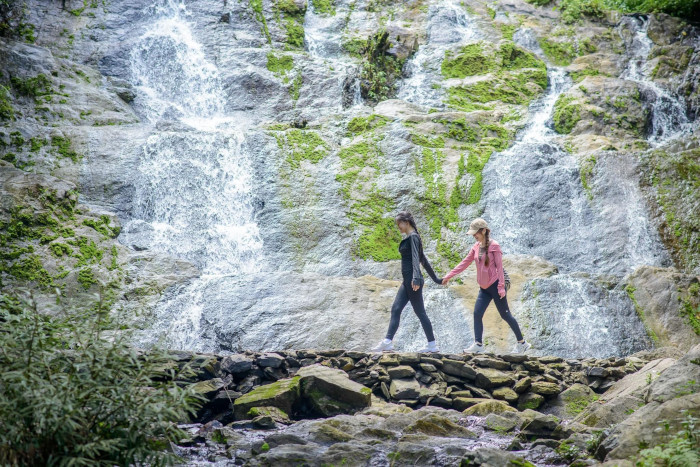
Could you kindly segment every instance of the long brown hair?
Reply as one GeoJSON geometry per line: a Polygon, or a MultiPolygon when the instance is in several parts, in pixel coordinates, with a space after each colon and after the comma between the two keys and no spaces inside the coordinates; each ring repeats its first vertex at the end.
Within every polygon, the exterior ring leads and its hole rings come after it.
{"type": "Polygon", "coordinates": [[[481,231],[483,231],[485,242],[485,260],[484,264],[488,267],[489,266],[488,247],[489,249],[490,239],[489,237],[490,233],[490,229],[486,228],[482,228],[481,231]]]}

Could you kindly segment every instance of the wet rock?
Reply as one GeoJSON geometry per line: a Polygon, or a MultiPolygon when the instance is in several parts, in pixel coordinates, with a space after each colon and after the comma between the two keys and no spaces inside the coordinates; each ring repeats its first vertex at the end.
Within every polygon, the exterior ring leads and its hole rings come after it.
{"type": "Polygon", "coordinates": [[[532,380],[530,377],[526,377],[517,381],[515,385],[514,384],[513,389],[516,393],[521,394],[529,390],[531,386],[532,380]]]}
{"type": "Polygon", "coordinates": [[[292,444],[304,445],[308,443],[308,441],[296,435],[287,433],[276,433],[266,437],[265,442],[272,448],[283,445],[292,444]]]}
{"type": "Polygon", "coordinates": [[[248,413],[251,408],[269,406],[278,408],[287,414],[292,414],[299,401],[300,395],[300,376],[257,387],[250,392],[237,399],[234,403],[234,416],[236,420],[242,420],[248,418],[248,413]]]}
{"type": "Polygon", "coordinates": [[[476,385],[482,388],[488,389],[503,386],[509,386],[513,384],[514,380],[510,375],[494,369],[486,368],[476,370],[476,385]]]}
{"type": "Polygon", "coordinates": [[[497,414],[501,414],[505,412],[515,412],[516,410],[503,401],[491,400],[480,402],[462,412],[466,416],[474,415],[477,416],[485,416],[492,413],[497,414]]]}
{"type": "Polygon", "coordinates": [[[313,365],[299,370],[296,377],[300,379],[302,395],[311,408],[313,412],[326,417],[344,413],[353,413],[371,405],[371,390],[349,379],[346,373],[342,371],[325,367],[321,365],[313,365]]]}
{"type": "Polygon", "coordinates": [[[484,357],[474,357],[472,360],[475,364],[481,367],[492,368],[494,369],[507,371],[511,369],[510,363],[492,358],[484,357]]]}
{"type": "Polygon", "coordinates": [[[266,353],[257,358],[257,362],[258,366],[263,367],[277,368],[281,367],[285,360],[285,358],[278,354],[274,353],[266,353]]]}
{"type": "Polygon", "coordinates": [[[441,369],[444,373],[473,381],[477,375],[476,371],[468,365],[463,362],[449,359],[444,359],[442,363],[442,367],[441,369]]]}
{"type": "Polygon", "coordinates": [[[543,382],[532,382],[530,389],[530,391],[534,393],[543,395],[548,396],[559,394],[561,391],[559,384],[547,382],[543,382]]]}
{"type": "Polygon", "coordinates": [[[399,400],[404,399],[418,399],[421,389],[419,384],[414,378],[409,378],[407,379],[396,379],[392,380],[389,389],[391,398],[399,400]]]}
{"type": "Polygon", "coordinates": [[[490,430],[505,433],[513,430],[518,424],[515,420],[509,419],[493,413],[491,413],[485,417],[484,422],[484,426],[490,430]]]}
{"type": "Polygon", "coordinates": [[[452,401],[452,407],[456,410],[462,411],[467,409],[479,403],[489,401],[490,399],[477,398],[467,397],[455,397],[452,401]]]}
{"type": "Polygon", "coordinates": [[[572,418],[583,412],[590,403],[598,399],[598,396],[587,386],[582,384],[576,383],[558,395],[551,403],[551,413],[559,417],[563,417],[572,418]]]}
{"type": "Polygon", "coordinates": [[[220,378],[216,378],[209,380],[203,381],[193,384],[191,387],[197,395],[207,398],[213,397],[218,391],[224,387],[226,383],[220,378]]]}
{"type": "Polygon", "coordinates": [[[401,366],[389,368],[387,371],[390,377],[393,379],[397,378],[397,379],[414,377],[416,372],[412,367],[408,366],[401,365],[401,366]]]}
{"type": "Polygon", "coordinates": [[[221,370],[228,373],[236,375],[247,372],[252,368],[253,362],[251,358],[244,355],[239,354],[235,354],[223,358],[221,364],[221,370]]]}
{"type": "Polygon", "coordinates": [[[517,406],[519,410],[532,409],[538,409],[544,402],[544,398],[542,395],[531,392],[529,392],[519,396],[518,402],[517,406]]]}
{"type": "Polygon", "coordinates": [[[499,387],[501,388],[494,389],[492,393],[494,399],[500,400],[504,400],[510,403],[517,402],[519,397],[517,393],[511,389],[506,387],[499,387]]]}
{"type": "Polygon", "coordinates": [[[552,437],[552,434],[557,427],[560,421],[558,418],[552,415],[547,415],[539,414],[530,421],[524,424],[521,429],[521,434],[529,439],[533,438],[552,437]]]}
{"type": "Polygon", "coordinates": [[[433,436],[455,438],[473,438],[477,436],[474,433],[444,417],[437,414],[431,414],[420,419],[406,427],[404,433],[415,433],[433,436]]]}

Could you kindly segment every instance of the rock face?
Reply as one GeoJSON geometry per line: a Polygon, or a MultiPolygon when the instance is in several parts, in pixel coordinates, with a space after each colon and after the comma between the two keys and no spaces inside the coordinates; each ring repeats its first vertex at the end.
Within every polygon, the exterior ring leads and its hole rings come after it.
{"type": "MultiPolygon", "coordinates": [[[[56,286],[65,306],[94,306],[101,289],[119,309],[141,312],[131,319],[144,330],[137,343],[144,346],[163,336],[170,347],[208,352],[294,348],[367,348],[381,338],[401,276],[392,213],[405,208],[416,215],[428,257],[441,272],[450,269],[471,245],[465,230],[473,217],[484,214],[492,223],[514,282],[508,297],[513,312],[538,344],[537,352],[572,357],[624,355],[652,346],[654,332],[661,342],[692,346],[697,300],[691,276],[665,281],[635,274],[632,285],[623,278],[639,266],[658,268],[674,265],[686,273],[697,272],[697,239],[693,206],[697,205],[693,143],[679,144],[667,134],[672,127],[695,129],[692,117],[698,114],[697,29],[666,15],[624,16],[611,12],[562,26],[562,12],[516,0],[499,1],[487,8],[477,1],[442,2],[429,8],[399,2],[388,16],[387,6],[336,0],[327,8],[304,2],[171,2],[159,9],[120,0],[101,6],[90,2],[82,7],[29,0],[25,21],[32,34],[0,42],[0,157],[3,161],[2,230],[6,236],[13,206],[37,220],[48,208],[37,189],[16,196],[26,184],[62,194],[69,185],[75,210],[52,219],[65,228],[60,232],[33,232],[2,244],[2,290],[32,289],[43,310],[56,311],[56,286]],[[684,286],[680,306],[670,294],[643,295],[647,282],[652,288],[684,286]],[[581,342],[565,334],[571,319],[592,338],[581,342]],[[535,139],[515,135],[535,120],[543,124],[535,139]],[[562,301],[577,304],[567,322],[557,319],[562,301]],[[540,242],[538,224],[549,226],[549,242],[540,242]],[[669,251],[654,247],[658,229],[669,251]],[[603,243],[594,233],[605,225],[609,236],[603,243]],[[538,217],[541,222],[520,222],[519,214],[538,217]],[[634,298],[648,324],[639,320],[634,298]],[[558,133],[544,132],[545,120],[558,133]],[[624,288],[637,288],[633,298],[624,288]]],[[[471,312],[478,290],[469,271],[461,284],[425,288],[426,303],[442,350],[456,353],[472,342],[471,312]]],[[[505,352],[514,338],[491,310],[485,315],[489,351],[505,352]]],[[[397,334],[397,349],[410,352],[425,344],[420,324],[409,314],[397,334]]]]}

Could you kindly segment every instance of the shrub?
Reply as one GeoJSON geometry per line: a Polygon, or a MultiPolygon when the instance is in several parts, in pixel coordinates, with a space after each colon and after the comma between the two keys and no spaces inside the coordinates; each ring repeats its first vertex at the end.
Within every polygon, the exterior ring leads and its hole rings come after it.
{"type": "Polygon", "coordinates": [[[0,433],[0,465],[96,465],[169,464],[178,460],[173,453],[162,450],[169,442],[181,440],[184,434],[175,425],[194,412],[197,403],[191,389],[179,387],[173,380],[182,374],[173,370],[165,371],[165,354],[158,350],[141,355],[128,345],[127,336],[110,331],[111,323],[100,302],[91,312],[78,315],[63,312],[54,316],[41,315],[34,307],[6,295],[0,295],[0,416],[4,426],[0,433]]]}
{"type": "MultiPolygon", "coordinates": [[[[700,465],[700,428],[698,425],[698,419],[686,413],[685,419],[681,423],[683,429],[677,433],[666,442],[651,448],[641,450],[636,465],[640,467],[669,466],[688,467],[700,465]]],[[[671,427],[669,423],[664,425],[663,430],[667,435],[671,427]]]]}

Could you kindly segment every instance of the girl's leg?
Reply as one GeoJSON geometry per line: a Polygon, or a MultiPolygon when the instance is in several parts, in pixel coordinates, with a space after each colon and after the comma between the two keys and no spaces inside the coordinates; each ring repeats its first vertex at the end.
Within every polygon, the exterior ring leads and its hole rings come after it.
{"type": "Polygon", "coordinates": [[[409,299],[405,286],[402,284],[399,288],[392,307],[389,327],[386,336],[387,339],[392,340],[399,327],[401,314],[409,299]]]}
{"type": "Polygon", "coordinates": [[[490,294],[481,287],[474,307],[474,329],[475,341],[480,344],[482,344],[483,325],[483,316],[492,298],[490,294]]]}
{"type": "Polygon", "coordinates": [[[421,286],[416,292],[409,288],[408,296],[414,311],[420,321],[429,343],[435,341],[432,325],[425,311],[422,293],[423,287],[421,286]]]}
{"type": "Polygon", "coordinates": [[[508,306],[507,297],[502,298],[498,295],[497,286],[498,282],[496,282],[489,287],[489,292],[493,295],[494,302],[500,315],[509,325],[515,334],[518,341],[522,341],[523,337],[517,321],[511,313],[508,306]]]}

